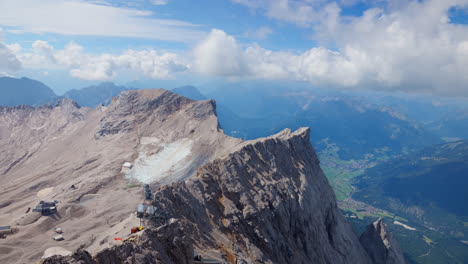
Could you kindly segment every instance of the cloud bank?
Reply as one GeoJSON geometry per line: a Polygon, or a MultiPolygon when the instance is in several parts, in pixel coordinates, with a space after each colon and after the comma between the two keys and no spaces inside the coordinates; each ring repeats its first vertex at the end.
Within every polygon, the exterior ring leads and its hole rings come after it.
{"type": "MultiPolygon", "coordinates": [[[[198,41],[194,41],[194,48],[179,54],[152,50],[127,50],[119,54],[87,54],[82,46],[72,42],[61,50],[57,50],[47,42],[40,40],[33,42],[31,52],[24,52],[18,44],[7,45],[0,41],[0,71],[17,71],[21,66],[44,69],[64,66],[74,77],[87,80],[109,80],[117,77],[121,71],[129,71],[153,79],[164,79],[177,78],[178,73],[187,72],[209,76],[236,79],[291,80],[306,81],[318,86],[351,89],[362,88],[384,90],[419,91],[442,95],[468,96],[468,25],[450,23],[449,11],[454,8],[467,9],[468,0],[448,0],[406,1],[390,0],[380,7],[367,9],[361,16],[343,16],[339,5],[328,1],[292,0],[265,1],[259,0],[231,0],[247,7],[253,11],[284,23],[290,23],[311,31],[310,36],[315,42],[311,48],[303,51],[273,51],[254,43],[239,43],[236,38],[219,29],[214,29],[198,41]]],[[[127,19],[150,19],[145,12],[100,5],[102,14],[125,14],[123,21],[127,26],[135,26],[127,19]]],[[[157,20],[155,28],[160,29],[158,25],[189,27],[185,22],[157,20]]],[[[88,3],[76,0],[68,2],[81,8],[89,8],[88,3]]],[[[258,38],[267,37],[271,30],[265,26],[258,38]]],[[[77,28],[76,33],[91,27],[86,24],[77,28]]],[[[358,0],[341,0],[342,4],[351,4],[358,0]]],[[[25,29],[42,31],[32,26],[24,24],[25,29]]],[[[59,0],[43,0],[46,6],[59,0]]],[[[12,22],[12,18],[7,15],[0,18],[12,22]]],[[[12,0],[4,0],[0,5],[11,4],[12,0]]],[[[41,28],[48,28],[48,23],[41,23],[41,28]]],[[[123,25],[122,33],[131,30],[123,25]]],[[[94,29],[96,34],[105,28],[94,29]]],[[[180,36],[184,32],[176,31],[176,35],[180,36]]],[[[68,30],[74,29],[68,25],[68,30]]]]}
{"type": "Polygon", "coordinates": [[[9,46],[4,43],[3,42],[3,32],[1,28],[0,29],[0,76],[10,76],[10,74],[19,71],[22,67],[21,63],[17,58],[14,52],[14,50],[15,46],[9,46]]]}
{"type": "Polygon", "coordinates": [[[283,79],[303,80],[318,85],[328,85],[347,88],[397,89],[410,91],[419,90],[437,94],[450,95],[468,95],[468,26],[451,23],[448,15],[450,8],[467,8],[468,1],[411,1],[407,4],[398,4],[394,1],[390,1],[386,9],[372,8],[365,11],[363,15],[358,17],[340,17],[340,8],[335,4],[322,5],[322,14],[320,20],[312,17],[318,11],[307,2],[282,0],[278,1],[234,0],[251,8],[265,8],[268,15],[276,19],[306,26],[312,24],[315,32],[313,37],[320,45],[300,53],[271,51],[254,44],[241,48],[234,38],[219,30],[214,30],[195,50],[196,69],[203,74],[228,76],[240,78],[283,79]],[[281,6],[285,8],[282,16],[273,12],[281,6]],[[305,13],[309,13],[311,18],[307,19],[305,13]],[[326,46],[334,46],[333,51],[326,46]]]}
{"type": "Polygon", "coordinates": [[[147,78],[156,79],[173,79],[175,73],[182,72],[188,70],[189,65],[183,62],[177,54],[171,53],[160,53],[152,49],[144,50],[135,50],[129,49],[118,55],[112,54],[103,54],[97,55],[85,53],[83,47],[73,42],[69,43],[63,50],[56,50],[48,43],[39,39],[32,44],[32,52],[28,53],[21,53],[16,56],[26,65],[31,68],[61,68],[66,67],[69,71],[71,76],[85,80],[110,80],[118,76],[118,72],[124,71],[142,75],[147,78]]]}

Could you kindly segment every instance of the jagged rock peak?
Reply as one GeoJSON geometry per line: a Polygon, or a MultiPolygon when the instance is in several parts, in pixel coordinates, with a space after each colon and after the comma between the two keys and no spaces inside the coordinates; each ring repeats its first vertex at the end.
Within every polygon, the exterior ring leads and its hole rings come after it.
{"type": "Polygon", "coordinates": [[[212,115],[216,115],[216,104],[214,100],[196,101],[185,97],[164,89],[142,89],[140,90],[123,91],[118,97],[114,99],[110,106],[110,108],[122,110],[122,113],[132,114],[140,112],[151,111],[158,108],[161,110],[160,114],[168,115],[185,107],[190,105],[186,112],[190,112],[194,118],[203,118],[212,115]]]}
{"type": "Polygon", "coordinates": [[[365,232],[361,235],[360,240],[361,243],[364,247],[374,263],[377,264],[405,264],[406,262],[405,258],[399,245],[392,235],[388,230],[387,226],[383,222],[381,217],[372,224],[368,226],[365,232]]]}
{"type": "Polygon", "coordinates": [[[96,138],[112,134],[116,134],[122,132],[127,132],[148,120],[152,122],[156,119],[160,122],[164,122],[167,118],[173,114],[185,114],[190,118],[201,120],[212,118],[216,119],[213,125],[217,131],[219,127],[216,117],[216,108],[214,100],[196,101],[190,99],[179,95],[164,89],[143,89],[137,90],[125,91],[113,99],[109,106],[105,108],[106,113],[105,117],[101,120],[101,127],[97,130],[96,138]]]}
{"type": "MultiPolygon", "coordinates": [[[[157,89],[145,89],[124,91],[118,96],[114,98],[111,103],[111,107],[120,106],[118,107],[126,106],[131,109],[135,111],[140,111],[149,110],[153,108],[163,106],[175,108],[178,108],[185,105],[196,102],[196,101],[185,97],[164,89],[159,88],[157,89]]],[[[205,100],[203,101],[199,101],[203,104],[213,107],[213,111],[215,106],[214,100],[205,100]]]]}

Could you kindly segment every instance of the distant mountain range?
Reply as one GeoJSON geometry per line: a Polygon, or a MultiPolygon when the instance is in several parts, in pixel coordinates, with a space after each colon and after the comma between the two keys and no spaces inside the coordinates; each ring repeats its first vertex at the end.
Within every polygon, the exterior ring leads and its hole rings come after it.
{"type": "Polygon", "coordinates": [[[90,107],[94,107],[98,105],[102,104],[106,105],[110,103],[112,97],[116,97],[123,91],[130,90],[134,90],[135,88],[128,87],[124,86],[118,86],[111,82],[105,82],[98,85],[95,85],[79,89],[73,89],[66,92],[63,97],[73,100],[81,106],[90,107]]]}
{"type": "Polygon", "coordinates": [[[79,89],[73,89],[66,92],[63,96],[59,96],[48,86],[38,81],[26,78],[20,78],[0,77],[0,106],[11,106],[26,105],[37,106],[45,104],[55,104],[59,99],[66,98],[70,99],[76,102],[78,105],[86,107],[94,107],[101,104],[106,105],[110,103],[112,97],[118,96],[123,91],[136,89],[129,87],[116,85],[111,82],[107,82],[79,89]]]}
{"type": "Polygon", "coordinates": [[[44,84],[38,81],[30,79],[24,77],[19,79],[7,77],[0,77],[0,105],[5,106],[31,105],[35,106],[44,104],[48,103],[52,103],[56,101],[57,97],[53,90],[44,84]]]}
{"type": "Polygon", "coordinates": [[[312,138],[315,144],[318,149],[324,148],[323,140],[327,139],[335,144],[340,148],[338,152],[341,158],[347,160],[351,159],[362,158],[367,154],[388,154],[393,155],[403,153],[426,146],[442,142],[437,136],[416,122],[409,120],[386,109],[372,105],[368,105],[351,99],[339,98],[340,99],[328,100],[324,99],[313,102],[308,109],[297,113],[287,124],[288,127],[298,127],[306,125],[311,127],[315,133],[312,138]]]}
{"type": "Polygon", "coordinates": [[[389,107],[383,107],[365,100],[361,97],[353,97],[346,94],[311,90],[277,89],[273,90],[263,87],[257,89],[250,87],[228,88],[213,93],[209,96],[217,100],[218,104],[229,108],[241,116],[243,120],[235,119],[224,119],[220,116],[221,126],[234,129],[225,129],[229,135],[251,138],[267,135],[278,131],[285,127],[296,128],[304,126],[312,127],[311,141],[319,152],[327,147],[330,143],[339,146],[338,154],[342,160],[363,159],[367,154],[380,155],[396,155],[442,142],[436,134],[428,130],[420,123],[389,107]]]}

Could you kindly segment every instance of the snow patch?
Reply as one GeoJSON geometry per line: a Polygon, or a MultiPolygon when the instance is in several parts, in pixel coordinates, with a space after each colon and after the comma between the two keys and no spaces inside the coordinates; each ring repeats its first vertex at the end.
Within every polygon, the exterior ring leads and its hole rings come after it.
{"type": "Polygon", "coordinates": [[[140,144],[143,145],[154,144],[158,144],[162,141],[159,138],[155,137],[142,137],[140,140],[140,144]]]}
{"type": "Polygon", "coordinates": [[[56,255],[64,256],[68,256],[72,255],[72,252],[69,250],[62,247],[51,247],[46,249],[43,256],[42,255],[42,259],[48,258],[53,256],[56,255]]]}
{"type": "MultiPolygon", "coordinates": [[[[192,150],[193,140],[186,138],[161,146],[163,148],[157,153],[149,156],[146,151],[139,152],[139,157],[135,160],[133,168],[126,173],[127,178],[136,180],[143,183],[150,183],[163,180],[166,182],[171,182],[179,179],[190,166],[191,148],[192,150]]],[[[142,140],[142,143],[151,144],[158,142],[155,138],[142,140]]]]}

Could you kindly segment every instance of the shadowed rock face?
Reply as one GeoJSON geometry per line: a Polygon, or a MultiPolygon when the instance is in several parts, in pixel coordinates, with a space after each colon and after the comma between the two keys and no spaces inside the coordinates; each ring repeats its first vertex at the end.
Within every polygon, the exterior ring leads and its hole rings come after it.
{"type": "Polygon", "coordinates": [[[396,240],[393,238],[392,234],[387,231],[387,228],[380,217],[377,221],[367,227],[366,231],[360,236],[360,241],[368,253],[373,263],[378,264],[403,264],[407,262],[404,257],[400,247],[396,240]]]}

